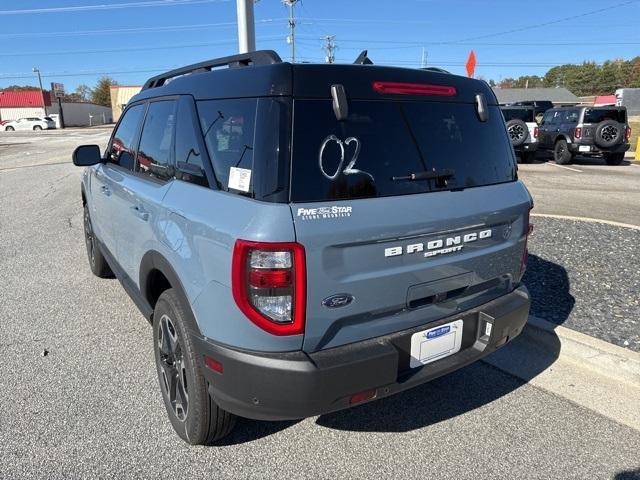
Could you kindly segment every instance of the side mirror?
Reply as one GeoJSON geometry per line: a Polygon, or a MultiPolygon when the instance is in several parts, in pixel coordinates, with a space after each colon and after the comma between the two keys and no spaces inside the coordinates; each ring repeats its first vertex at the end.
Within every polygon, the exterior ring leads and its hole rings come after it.
{"type": "Polygon", "coordinates": [[[81,145],[75,149],[72,155],[73,164],[77,166],[90,166],[98,164],[103,161],[100,154],[100,149],[98,145],[81,145]]]}

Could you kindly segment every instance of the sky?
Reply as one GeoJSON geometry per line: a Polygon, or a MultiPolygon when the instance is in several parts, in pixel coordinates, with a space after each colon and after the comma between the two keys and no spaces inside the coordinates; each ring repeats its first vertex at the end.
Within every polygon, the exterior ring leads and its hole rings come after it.
{"type": "MultiPolygon", "coordinates": [[[[364,0],[301,0],[294,6],[296,61],[324,62],[323,36],[335,34],[336,62],[351,63],[364,48],[375,63],[411,67],[420,67],[424,50],[427,66],[438,66],[457,74],[465,74],[464,65],[472,48],[477,60],[476,77],[496,80],[523,75],[542,75],[553,65],[620,58],[627,59],[640,55],[640,0],[521,1],[507,0],[398,0],[394,1],[364,0]]],[[[237,52],[236,0],[26,0],[16,1],[0,0],[0,88],[13,84],[37,86],[37,78],[32,70],[35,66],[41,71],[45,88],[52,82],[64,83],[68,93],[81,83],[93,87],[101,76],[108,75],[123,85],[140,85],[149,77],[176,67],[237,52]]],[[[275,49],[283,59],[290,60],[290,46],[287,42],[289,9],[279,0],[257,0],[255,7],[257,49],[275,49]]]]}

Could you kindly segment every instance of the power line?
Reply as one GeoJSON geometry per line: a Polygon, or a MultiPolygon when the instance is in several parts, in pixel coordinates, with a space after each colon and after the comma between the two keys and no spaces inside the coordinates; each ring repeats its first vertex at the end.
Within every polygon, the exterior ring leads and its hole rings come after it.
{"type": "MultiPolygon", "coordinates": [[[[229,28],[238,26],[236,22],[223,22],[219,23],[194,24],[151,27],[139,27],[111,29],[80,31],[50,32],[45,31],[24,33],[0,33],[0,38],[13,38],[36,37],[46,36],[47,37],[82,36],[128,33],[154,32],[169,31],[186,31],[204,29],[229,28]]],[[[281,18],[269,19],[257,20],[255,24],[269,24],[282,21],[287,19],[281,18]]]]}
{"type": "Polygon", "coordinates": [[[571,20],[604,12],[612,9],[636,3],[640,0],[627,0],[627,1],[590,11],[553,20],[549,21],[525,26],[513,29],[487,34],[469,37],[455,41],[450,41],[440,42],[439,44],[445,45],[493,37],[496,36],[519,32],[560,23],[571,20]]]}
{"type": "Polygon", "coordinates": [[[0,15],[12,15],[54,13],[66,13],[118,9],[130,8],[151,7],[179,6],[186,5],[210,3],[218,3],[227,2],[230,0],[159,0],[155,1],[142,1],[126,3],[112,4],[87,5],[81,6],[59,7],[30,9],[12,10],[4,10],[0,11],[0,15]]]}
{"type": "MultiPolygon", "coordinates": [[[[190,48],[205,47],[223,45],[235,44],[237,40],[227,40],[218,42],[208,42],[188,44],[176,44],[164,46],[136,46],[112,49],[99,49],[85,50],[63,51],[43,51],[33,52],[11,53],[0,53],[0,57],[44,56],[55,56],[91,54],[113,53],[135,51],[169,50],[174,49],[190,48]]],[[[277,40],[281,40],[281,36],[275,36],[271,37],[264,37],[259,40],[263,42],[269,42],[277,40]]]]}

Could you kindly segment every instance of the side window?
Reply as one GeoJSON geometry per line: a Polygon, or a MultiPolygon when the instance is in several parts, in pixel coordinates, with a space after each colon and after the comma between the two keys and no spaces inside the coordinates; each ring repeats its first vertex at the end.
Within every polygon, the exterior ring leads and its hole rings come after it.
{"type": "Polygon", "coordinates": [[[154,178],[165,180],[171,177],[173,172],[172,163],[172,156],[173,136],[176,119],[176,101],[159,101],[150,103],[147,112],[143,126],[137,158],[137,170],[154,178]]]}
{"type": "Polygon", "coordinates": [[[197,105],[201,128],[213,167],[219,188],[226,191],[230,189],[246,193],[252,192],[253,178],[251,178],[251,171],[253,164],[254,130],[257,103],[257,99],[234,99],[225,100],[200,101],[197,105]],[[229,186],[230,173],[232,168],[250,170],[245,172],[236,171],[229,186]],[[236,182],[239,175],[243,178],[236,182]]]}
{"type": "Polygon", "coordinates": [[[181,171],[179,179],[208,187],[203,156],[197,136],[198,132],[198,125],[194,120],[194,113],[191,99],[186,97],[182,97],[179,103],[177,116],[175,142],[175,157],[176,167],[181,171]],[[196,174],[199,170],[200,175],[196,174]]]}
{"type": "Polygon", "coordinates": [[[553,116],[553,112],[551,111],[547,111],[543,116],[542,118],[541,125],[550,124],[553,116]]]}
{"type": "Polygon", "coordinates": [[[137,105],[127,109],[114,134],[107,157],[108,161],[115,163],[127,169],[133,170],[135,146],[134,144],[144,109],[144,105],[137,105]]]}
{"type": "Polygon", "coordinates": [[[567,117],[566,122],[569,123],[576,123],[578,122],[579,112],[578,110],[571,110],[567,112],[567,117]]]}

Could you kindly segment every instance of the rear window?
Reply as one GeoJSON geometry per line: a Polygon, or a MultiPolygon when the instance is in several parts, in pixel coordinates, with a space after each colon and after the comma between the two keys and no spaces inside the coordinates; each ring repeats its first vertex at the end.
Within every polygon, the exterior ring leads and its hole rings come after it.
{"type": "Polygon", "coordinates": [[[485,122],[479,121],[473,104],[423,102],[349,101],[349,119],[337,122],[330,100],[308,100],[295,100],[291,200],[295,202],[392,196],[480,186],[512,181],[515,179],[515,165],[511,146],[506,134],[503,118],[497,106],[489,106],[489,119],[485,122]],[[408,181],[391,179],[434,169],[438,170],[451,169],[454,173],[445,186],[433,180],[408,181]]]}
{"type": "Polygon", "coordinates": [[[507,109],[501,109],[506,122],[515,119],[519,119],[525,122],[534,122],[534,109],[514,109],[511,108],[507,109]]]}
{"type": "Polygon", "coordinates": [[[589,108],[585,110],[583,123],[599,123],[606,120],[613,120],[620,123],[626,123],[626,110],[622,109],[591,109],[589,108]]]}

